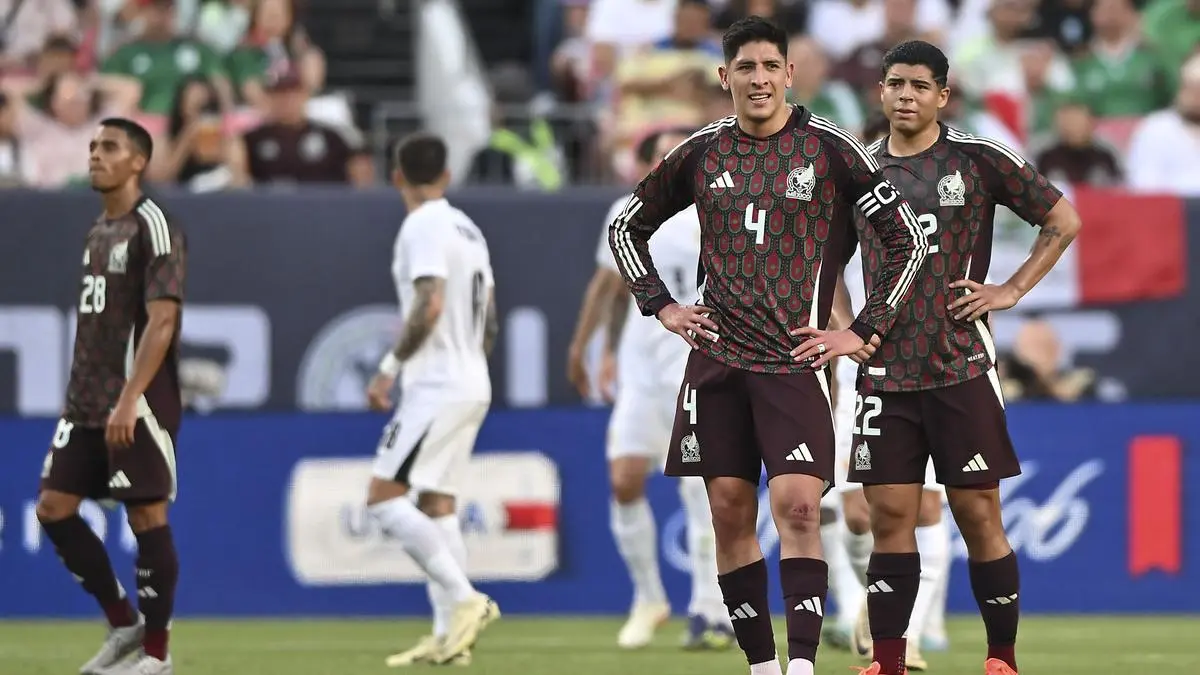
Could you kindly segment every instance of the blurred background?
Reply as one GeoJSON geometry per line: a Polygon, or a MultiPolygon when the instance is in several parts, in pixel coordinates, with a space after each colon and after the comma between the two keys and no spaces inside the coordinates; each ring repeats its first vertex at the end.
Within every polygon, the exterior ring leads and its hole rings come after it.
{"type": "MultiPolygon", "coordinates": [[[[383,420],[365,411],[364,386],[400,325],[388,265],[404,206],[387,185],[387,152],[396,139],[419,128],[443,134],[451,146],[453,201],[477,220],[491,246],[503,329],[493,361],[494,403],[463,510],[474,573],[511,613],[618,613],[626,610],[626,585],[606,530],[603,446],[607,408],[597,399],[581,401],[564,376],[566,350],[608,206],[636,182],[633,147],[658,128],[704,124],[733,110],[717,79],[721,29],[748,13],[770,16],[788,28],[796,75],[790,98],[868,138],[877,132],[879,65],[887,47],[915,36],[940,44],[950,57],[952,95],[945,119],[966,131],[1002,140],[1038,166],[1073,198],[1084,217],[1085,230],[1052,274],[1014,311],[993,317],[1013,429],[1027,472],[1006,489],[1006,519],[1024,559],[1025,606],[1034,612],[1171,612],[1200,610],[1200,528],[1200,496],[1180,487],[1199,480],[1200,357],[1192,342],[1200,313],[1196,277],[1200,220],[1200,3],[1196,0],[93,0],[0,0],[0,518],[0,616],[90,616],[93,608],[58,567],[32,519],[35,481],[62,399],[70,358],[79,248],[99,206],[86,185],[87,143],[102,115],[132,115],[152,130],[157,144],[146,187],[186,229],[190,244],[188,303],[183,328],[183,369],[190,410],[180,441],[179,547],[187,569],[177,608],[186,615],[392,615],[427,611],[418,573],[396,545],[372,532],[360,509],[367,462],[383,420]]],[[[687,593],[681,519],[670,481],[652,481],[670,590],[677,600],[687,593]]],[[[1024,259],[1036,230],[1000,213],[991,276],[1004,280],[1024,259]]],[[[133,546],[118,517],[94,507],[88,517],[121,556],[133,546]]],[[[965,583],[954,583],[952,611],[975,611],[965,583]]],[[[773,529],[763,517],[763,544],[773,548],[773,529]]]]}

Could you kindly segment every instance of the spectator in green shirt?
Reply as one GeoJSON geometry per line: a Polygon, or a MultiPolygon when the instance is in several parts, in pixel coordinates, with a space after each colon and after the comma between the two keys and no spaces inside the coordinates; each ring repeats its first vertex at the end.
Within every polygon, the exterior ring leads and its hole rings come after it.
{"type": "Polygon", "coordinates": [[[318,92],[324,87],[325,69],[324,57],[318,48],[309,41],[302,27],[296,22],[292,0],[259,0],[254,8],[246,40],[229,54],[226,61],[233,85],[240,99],[261,109],[267,100],[261,83],[270,71],[284,69],[294,69],[299,74],[309,94],[318,92]]]}
{"type": "Polygon", "coordinates": [[[142,93],[139,107],[143,112],[166,116],[170,111],[175,94],[181,83],[190,76],[202,75],[212,80],[222,94],[223,102],[229,103],[229,88],[220,59],[208,46],[189,38],[178,36],[175,30],[175,9],[173,0],[138,0],[143,29],[139,37],[121,47],[102,63],[101,70],[105,75],[126,77],[140,82],[142,93]]]}
{"type": "Polygon", "coordinates": [[[1143,42],[1138,12],[1132,0],[1095,0],[1091,13],[1095,36],[1087,53],[1075,65],[1077,87],[1092,111],[1099,117],[1130,117],[1144,115],[1168,106],[1174,97],[1175,82],[1158,51],[1143,42]]]}
{"type": "Polygon", "coordinates": [[[1200,0],[1154,0],[1145,9],[1143,16],[1143,26],[1148,40],[1160,50],[1172,73],[1177,71],[1200,44],[1200,0]]]}

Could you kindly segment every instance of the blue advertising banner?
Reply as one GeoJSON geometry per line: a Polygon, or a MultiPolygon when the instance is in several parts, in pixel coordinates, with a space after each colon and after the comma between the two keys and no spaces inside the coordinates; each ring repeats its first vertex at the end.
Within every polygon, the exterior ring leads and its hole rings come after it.
{"type": "MultiPolygon", "coordinates": [[[[172,516],[183,568],[176,609],[183,616],[301,616],[420,615],[428,606],[418,572],[398,546],[375,532],[362,510],[370,458],[385,419],[371,414],[254,414],[187,419],[179,445],[180,494],[172,516]]],[[[1181,489],[1200,482],[1198,404],[1014,407],[1009,416],[1026,473],[1004,485],[1005,523],[1022,562],[1022,608],[1034,612],[1177,612],[1200,611],[1200,528],[1182,514],[1200,512],[1200,493],[1181,489]]],[[[607,410],[556,409],[535,411],[496,411],[485,424],[464,491],[463,523],[469,550],[469,573],[511,613],[615,613],[627,610],[631,589],[611,539],[603,445],[607,410]]],[[[0,419],[4,450],[0,482],[0,617],[93,616],[97,611],[60,564],[37,525],[34,508],[37,479],[54,425],[52,419],[0,419]]],[[[665,582],[674,605],[682,611],[688,590],[683,521],[674,481],[660,477],[651,480],[650,498],[659,521],[665,582]]],[[[106,542],[126,586],[131,588],[133,539],[119,514],[88,503],[85,516],[106,542]]],[[[951,584],[951,611],[974,611],[959,541],[951,584]]],[[[771,561],[777,558],[777,541],[762,495],[759,535],[771,561]]]]}

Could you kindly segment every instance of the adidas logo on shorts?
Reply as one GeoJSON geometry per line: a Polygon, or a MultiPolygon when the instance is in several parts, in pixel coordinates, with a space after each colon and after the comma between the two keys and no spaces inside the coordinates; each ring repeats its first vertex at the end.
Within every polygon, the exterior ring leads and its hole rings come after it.
{"type": "Polygon", "coordinates": [[[807,445],[802,443],[801,445],[795,448],[792,452],[787,455],[786,459],[789,461],[814,462],[813,457],[807,445]]]}

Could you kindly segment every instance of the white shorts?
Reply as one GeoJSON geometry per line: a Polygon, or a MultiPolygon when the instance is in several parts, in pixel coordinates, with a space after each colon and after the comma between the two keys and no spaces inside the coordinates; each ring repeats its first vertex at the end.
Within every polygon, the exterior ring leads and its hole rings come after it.
{"type": "MultiPolygon", "coordinates": [[[[839,392],[839,399],[835,408],[835,431],[836,435],[835,452],[835,476],[836,486],[835,491],[842,492],[862,490],[861,484],[848,482],[847,478],[849,467],[855,420],[857,394],[853,392],[846,396],[839,392]]],[[[926,469],[924,489],[945,494],[945,487],[937,482],[932,458],[929,458],[926,469]]]]}
{"type": "Polygon", "coordinates": [[[678,391],[665,388],[650,389],[630,387],[619,392],[610,420],[607,433],[606,460],[628,457],[646,457],[655,470],[661,471],[664,467],[674,421],[678,391]]]}
{"type": "Polygon", "coordinates": [[[378,446],[373,468],[374,477],[406,484],[415,492],[433,492],[455,496],[473,450],[477,436],[490,404],[478,401],[440,401],[416,397],[402,401],[390,422],[386,425],[378,446]]]}

